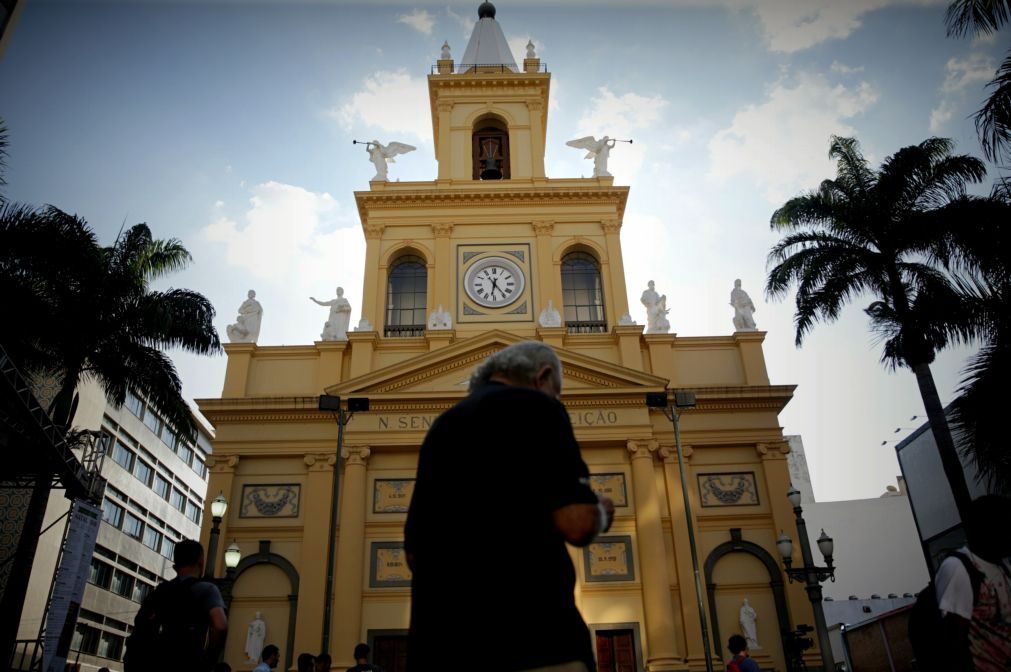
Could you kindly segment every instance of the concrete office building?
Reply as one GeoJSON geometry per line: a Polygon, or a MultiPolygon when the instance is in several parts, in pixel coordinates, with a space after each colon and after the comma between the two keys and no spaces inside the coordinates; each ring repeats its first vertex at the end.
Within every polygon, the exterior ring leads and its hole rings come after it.
{"type": "MultiPolygon", "coordinates": [[[[107,667],[120,671],[125,637],[142,600],[159,581],[174,576],[171,559],[176,541],[198,537],[205,504],[207,468],[211,434],[198,420],[199,434],[196,446],[177,438],[154,409],[132,394],[120,409],[111,406],[96,383],[85,383],[79,387],[80,403],[73,423],[77,429],[102,430],[108,447],[101,473],[108,482],[103,503],[103,514],[75,634],[67,661],[80,663],[81,672],[107,667]]],[[[47,600],[58,560],[69,503],[60,491],[51,493],[19,630],[19,640],[37,639],[46,613],[47,600]]]]}

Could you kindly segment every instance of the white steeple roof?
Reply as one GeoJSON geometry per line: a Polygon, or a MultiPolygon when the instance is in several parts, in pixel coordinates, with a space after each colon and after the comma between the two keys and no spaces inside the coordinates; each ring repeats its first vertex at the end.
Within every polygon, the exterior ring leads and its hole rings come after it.
{"type": "Polygon", "coordinates": [[[460,65],[468,69],[474,65],[504,65],[513,71],[518,71],[516,63],[500,26],[495,19],[495,8],[491,2],[484,2],[479,8],[479,19],[475,27],[462,59],[460,65]]]}

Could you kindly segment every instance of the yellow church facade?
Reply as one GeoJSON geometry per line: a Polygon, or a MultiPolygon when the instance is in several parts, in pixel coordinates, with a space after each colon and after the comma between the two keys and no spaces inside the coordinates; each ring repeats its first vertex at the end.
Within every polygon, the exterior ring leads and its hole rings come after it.
{"type": "MultiPolygon", "coordinates": [[[[292,670],[298,653],[329,650],[336,670],[351,666],[354,644],[370,642],[375,661],[391,672],[402,669],[410,600],[410,578],[402,548],[404,523],[421,442],[434,417],[462,398],[472,369],[495,350],[524,339],[539,339],[555,347],[563,364],[563,396],[596,489],[616,500],[613,529],[585,549],[569,549],[578,574],[577,603],[591,629],[601,670],[705,670],[702,606],[714,656],[726,658],[726,638],[740,631],[739,613],[745,598],[758,614],[756,659],[764,669],[785,670],[782,632],[814,619],[803,586],[785,582],[774,543],[781,530],[794,534],[785,441],[777,416],[793,394],[793,385],[771,385],[762,353],[763,332],[703,337],[648,332],[628,318],[627,295],[620,235],[629,188],[614,186],[612,177],[546,178],[543,164],[550,76],[534,56],[518,64],[439,60],[428,80],[438,168],[436,180],[421,182],[374,181],[355,196],[367,246],[360,324],[343,339],[296,346],[226,345],[227,368],[221,397],[197,401],[216,429],[207,495],[223,493],[230,504],[219,530],[214,576],[225,576],[221,549],[234,541],[244,556],[230,583],[230,629],[225,659],[236,671],[253,668],[245,649],[247,626],[260,612],[269,642],[281,647],[281,666],[292,670]],[[686,512],[673,425],[663,412],[647,407],[646,394],[694,390],[698,404],[681,414],[680,429],[690,512],[686,512]],[[689,524],[698,542],[699,593],[689,541],[689,524]],[[321,410],[320,395],[339,397],[341,411],[321,410]]],[[[482,548],[460,548],[460,562],[479,563],[486,553],[508,553],[523,563],[522,538],[482,548]]],[[[460,493],[460,507],[481,507],[481,474],[474,473],[474,487],[460,493]]],[[[495,575],[473,589],[494,594],[495,575]]],[[[522,647],[524,623],[517,622],[513,639],[522,647]]],[[[211,521],[206,519],[201,541],[210,542],[211,521]]],[[[446,642],[452,645],[452,618],[446,622],[446,642]]],[[[538,469],[538,454],[528,454],[530,470],[538,469]]]]}

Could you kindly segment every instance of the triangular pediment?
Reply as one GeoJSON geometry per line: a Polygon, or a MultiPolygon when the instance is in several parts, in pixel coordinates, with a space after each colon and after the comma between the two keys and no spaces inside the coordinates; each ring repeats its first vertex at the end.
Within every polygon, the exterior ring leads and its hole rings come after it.
{"type": "MultiPolygon", "coordinates": [[[[493,330],[457,342],[435,351],[423,354],[326,388],[328,394],[339,396],[393,394],[420,394],[442,393],[458,396],[467,391],[469,379],[474,369],[491,354],[523,339],[504,331],[493,330]]],[[[666,383],[665,379],[562,348],[555,348],[562,363],[565,393],[591,390],[625,392],[648,389],[663,390],[666,383]]]]}

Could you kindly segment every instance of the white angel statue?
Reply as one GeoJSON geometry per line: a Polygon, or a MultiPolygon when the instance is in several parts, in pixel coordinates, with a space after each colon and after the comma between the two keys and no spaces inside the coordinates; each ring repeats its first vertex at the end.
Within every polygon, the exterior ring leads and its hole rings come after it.
{"type": "Polygon", "coordinates": [[[607,163],[610,151],[615,145],[618,140],[612,139],[605,135],[599,141],[593,136],[588,136],[566,142],[566,145],[574,148],[588,150],[584,158],[594,160],[594,177],[611,176],[607,169],[607,163]]]}
{"type": "Polygon", "coordinates": [[[405,154],[416,150],[416,147],[404,143],[396,142],[391,142],[385,145],[376,140],[358,144],[365,144],[371,161],[377,170],[376,175],[369,181],[387,181],[387,164],[396,162],[393,157],[401,154],[405,154]]]}

